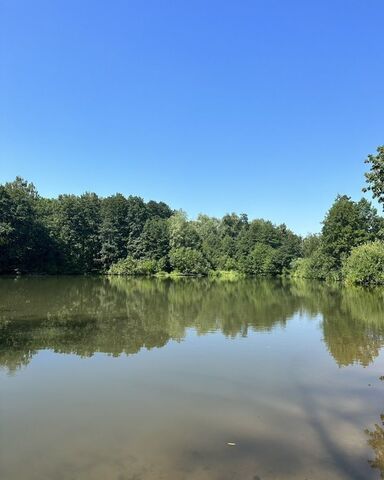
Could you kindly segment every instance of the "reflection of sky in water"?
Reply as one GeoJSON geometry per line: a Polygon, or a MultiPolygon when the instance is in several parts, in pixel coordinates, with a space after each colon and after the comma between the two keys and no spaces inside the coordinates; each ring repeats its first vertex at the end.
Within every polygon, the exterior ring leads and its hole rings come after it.
{"type": "MultiPolygon", "coordinates": [[[[199,288],[188,297],[188,287],[183,286],[166,295],[166,305],[150,296],[164,295],[162,288],[145,293],[135,284],[136,291],[118,295],[116,317],[121,314],[120,305],[126,305],[133,327],[124,333],[137,336],[135,346],[147,342],[160,348],[141,348],[137,354],[113,356],[98,351],[115,352],[122,339],[115,336],[113,308],[105,309],[89,331],[92,340],[88,345],[86,334],[73,346],[71,340],[77,329],[84,334],[84,329],[74,322],[76,309],[86,316],[85,325],[90,319],[87,291],[93,298],[95,289],[86,290],[67,323],[61,316],[51,316],[48,325],[41,325],[32,333],[36,348],[27,365],[10,372],[4,367],[0,373],[1,397],[0,423],[0,475],[7,479],[114,479],[118,480],[187,479],[333,479],[378,479],[378,471],[371,468],[367,460],[374,457],[364,430],[377,422],[384,405],[384,383],[378,379],[384,372],[381,326],[377,322],[373,297],[365,318],[358,324],[357,312],[366,301],[358,294],[358,307],[354,308],[351,299],[336,291],[299,289],[297,285],[262,284],[259,293],[265,297],[250,308],[258,289],[252,289],[248,297],[240,293],[239,286],[218,286],[210,290],[210,298],[202,297],[199,288]],[[232,298],[231,310],[260,315],[270,307],[276,314],[266,320],[253,317],[225,318],[218,305],[216,318],[214,306],[228,295],[232,298]],[[352,317],[358,343],[352,346],[353,354],[339,339],[352,335],[342,314],[352,317]],[[198,312],[186,308],[195,299],[200,301],[198,312]],[[162,329],[153,329],[151,323],[156,321],[156,307],[162,329]],[[358,363],[373,352],[365,368],[358,363]],[[56,352],[82,351],[84,356],[72,353],[61,354],[56,352]],[[106,322],[110,328],[101,329],[97,322],[106,322]],[[333,296],[329,305],[324,303],[327,294],[333,296]],[[344,358],[355,359],[345,366],[344,358]],[[236,446],[228,448],[227,442],[235,442],[236,446]],[[148,316],[153,318],[143,327],[148,316]]],[[[23,341],[40,320],[35,309],[36,319],[28,326],[23,315],[13,320],[13,327],[3,324],[0,360],[6,360],[7,349],[22,352],[23,341]],[[12,337],[12,348],[5,342],[12,337]]],[[[62,302],[77,298],[63,292],[62,302]]],[[[104,300],[112,295],[107,285],[104,300]]],[[[46,306],[44,302],[39,304],[41,313],[46,306]]]]}

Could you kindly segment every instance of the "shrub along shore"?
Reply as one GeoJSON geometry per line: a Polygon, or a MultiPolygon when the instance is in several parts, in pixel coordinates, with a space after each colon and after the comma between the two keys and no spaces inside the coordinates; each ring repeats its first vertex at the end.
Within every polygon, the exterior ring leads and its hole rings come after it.
{"type": "MultiPolygon", "coordinates": [[[[246,276],[262,276],[291,275],[296,277],[340,280],[355,284],[384,284],[384,219],[366,198],[356,201],[345,195],[338,195],[323,221],[321,233],[303,238],[291,231],[285,224],[277,225],[263,219],[250,220],[246,214],[228,214],[220,219],[201,214],[194,220],[189,220],[183,211],[171,209],[165,202],[145,201],[141,197],[118,194],[103,198],[91,192],[80,195],[60,195],[56,198],[42,198],[32,184],[18,177],[13,181],[0,185],[0,274],[90,274],[175,276],[184,275],[209,275],[222,278],[233,279],[246,276]]],[[[370,166],[370,171],[366,174],[367,188],[380,203],[384,203],[384,147],[379,147],[376,155],[370,155],[366,161],[370,166]]]]}

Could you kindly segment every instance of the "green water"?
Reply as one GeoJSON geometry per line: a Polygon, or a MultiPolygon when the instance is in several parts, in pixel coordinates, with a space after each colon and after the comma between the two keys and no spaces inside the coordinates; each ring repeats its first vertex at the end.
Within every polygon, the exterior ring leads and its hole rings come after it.
{"type": "Polygon", "coordinates": [[[58,278],[0,278],[0,479],[5,480],[177,480],[377,479],[384,470],[384,432],[380,417],[384,409],[384,357],[384,290],[369,291],[311,282],[279,280],[244,280],[231,283],[204,279],[170,280],[93,277],[62,277],[58,278]]]}

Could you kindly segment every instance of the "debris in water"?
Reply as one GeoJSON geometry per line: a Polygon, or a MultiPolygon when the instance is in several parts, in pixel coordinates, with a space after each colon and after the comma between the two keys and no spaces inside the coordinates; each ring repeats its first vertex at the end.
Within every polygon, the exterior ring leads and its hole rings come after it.
{"type": "Polygon", "coordinates": [[[227,445],[230,446],[236,446],[236,443],[232,442],[227,442],[227,445]]]}

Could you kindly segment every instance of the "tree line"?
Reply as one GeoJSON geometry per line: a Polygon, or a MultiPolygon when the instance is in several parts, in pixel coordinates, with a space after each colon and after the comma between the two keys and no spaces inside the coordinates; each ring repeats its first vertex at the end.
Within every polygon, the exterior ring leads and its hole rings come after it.
{"type": "MultiPolygon", "coordinates": [[[[201,214],[196,220],[189,220],[184,212],[174,210],[165,203],[153,201],[145,202],[141,197],[118,194],[103,198],[94,193],[85,193],[79,196],[66,194],[53,198],[41,197],[32,183],[18,177],[13,181],[0,185],[0,274],[40,273],[55,274],[89,274],[102,273],[136,275],[167,274],[196,275],[219,275],[223,272],[235,272],[240,275],[279,275],[284,274],[312,278],[345,278],[355,283],[384,283],[384,219],[366,198],[355,202],[345,195],[339,195],[325,217],[321,234],[303,238],[291,231],[285,224],[275,225],[271,221],[260,219],[249,220],[246,214],[226,214],[220,219],[201,214]]],[[[367,160],[371,167],[366,176],[368,184],[367,188],[379,202],[384,203],[384,147],[379,147],[376,155],[370,155],[367,160]]]]}

